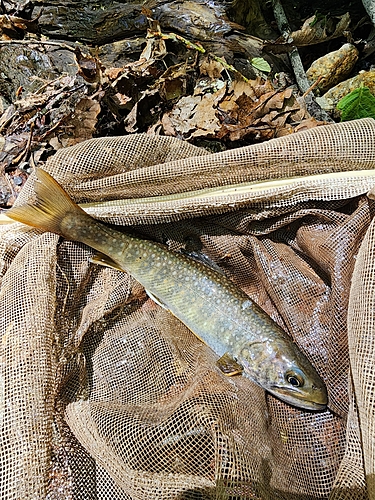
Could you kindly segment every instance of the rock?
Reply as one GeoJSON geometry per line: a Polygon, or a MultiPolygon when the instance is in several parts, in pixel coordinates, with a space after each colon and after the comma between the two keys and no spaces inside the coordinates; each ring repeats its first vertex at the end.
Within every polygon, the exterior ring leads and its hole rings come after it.
{"type": "Polygon", "coordinates": [[[338,101],[355,89],[360,87],[362,85],[369,88],[371,93],[375,96],[375,71],[363,71],[354,77],[340,83],[328,91],[322,96],[325,100],[329,102],[332,110],[337,105],[338,101]]]}
{"type": "Polygon", "coordinates": [[[306,72],[306,75],[311,84],[315,82],[321,77],[321,80],[317,87],[323,93],[345,79],[349,75],[358,59],[358,55],[359,53],[355,46],[350,44],[345,44],[340,49],[327,54],[316,60],[312,64],[306,72]]]}
{"type": "Polygon", "coordinates": [[[104,9],[98,7],[96,2],[92,5],[87,2],[83,6],[74,2],[60,2],[55,5],[44,5],[39,22],[41,33],[52,38],[69,39],[75,41],[79,40],[83,42],[87,42],[99,45],[130,37],[141,33],[145,34],[147,27],[147,17],[143,14],[141,5],[135,4],[114,2],[109,5],[103,5],[104,9]]]}
{"type": "Polygon", "coordinates": [[[33,93],[41,87],[48,81],[58,78],[62,73],[75,74],[77,71],[74,55],[71,51],[53,47],[43,46],[36,42],[30,41],[24,45],[8,45],[2,46],[0,53],[0,92],[8,104],[14,101],[16,90],[22,87],[22,94],[33,93]]]}

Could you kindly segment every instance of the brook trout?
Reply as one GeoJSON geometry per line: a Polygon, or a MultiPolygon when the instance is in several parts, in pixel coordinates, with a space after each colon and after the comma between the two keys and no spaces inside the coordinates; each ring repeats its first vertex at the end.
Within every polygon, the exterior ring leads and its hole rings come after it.
{"type": "Polygon", "coordinates": [[[220,358],[217,364],[225,371],[234,372],[239,371],[266,390],[283,401],[297,407],[312,410],[324,410],[327,404],[327,392],[324,383],[312,365],[291,339],[267,314],[227,277],[203,264],[184,255],[170,251],[157,243],[122,233],[93,218],[72,201],[63,188],[45,171],[36,169],[35,198],[32,203],[10,209],[7,214],[10,218],[41,229],[59,234],[67,239],[82,242],[95,249],[101,253],[100,263],[129,273],[144,286],[147,292],[181,321],[199,338],[214,350],[220,358]]]}

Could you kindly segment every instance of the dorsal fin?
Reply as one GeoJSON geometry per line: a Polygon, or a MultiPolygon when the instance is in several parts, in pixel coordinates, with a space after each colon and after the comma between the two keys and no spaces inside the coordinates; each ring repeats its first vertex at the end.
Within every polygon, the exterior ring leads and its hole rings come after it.
{"type": "Polygon", "coordinates": [[[225,273],[221,267],[215,262],[206,254],[200,251],[187,251],[183,249],[182,248],[181,253],[194,260],[203,264],[213,270],[225,276],[225,273]]]}

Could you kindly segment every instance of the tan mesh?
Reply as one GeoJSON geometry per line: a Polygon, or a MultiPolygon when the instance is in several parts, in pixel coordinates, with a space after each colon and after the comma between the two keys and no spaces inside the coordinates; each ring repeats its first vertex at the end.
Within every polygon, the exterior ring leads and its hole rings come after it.
{"type": "MultiPolygon", "coordinates": [[[[59,151],[45,166],[91,214],[116,224],[136,226],[136,230],[177,250],[183,248],[202,250],[289,332],[326,381],[329,393],[329,411],[305,412],[282,403],[242,377],[227,378],[215,367],[216,356],[176,319],[147,298],[141,286],[126,274],[88,263],[92,249],[18,224],[0,226],[1,277],[0,496],[5,499],[264,499],[313,500],[366,499],[374,495],[375,432],[374,403],[375,386],[374,279],[374,203],[365,195],[375,184],[375,121],[368,119],[317,128],[250,147],[212,154],[173,138],[142,135],[95,139],[59,151]],[[276,186],[269,179],[287,178],[276,186]]],[[[34,192],[32,175],[16,203],[23,203],[34,192]]]]}

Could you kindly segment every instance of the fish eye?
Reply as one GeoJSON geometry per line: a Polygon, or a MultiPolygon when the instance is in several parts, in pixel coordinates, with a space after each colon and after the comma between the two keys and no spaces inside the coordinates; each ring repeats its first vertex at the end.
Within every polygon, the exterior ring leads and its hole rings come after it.
{"type": "Polygon", "coordinates": [[[285,377],[286,381],[294,387],[302,387],[304,384],[304,380],[301,374],[298,373],[294,371],[290,371],[286,373],[285,377]]]}

